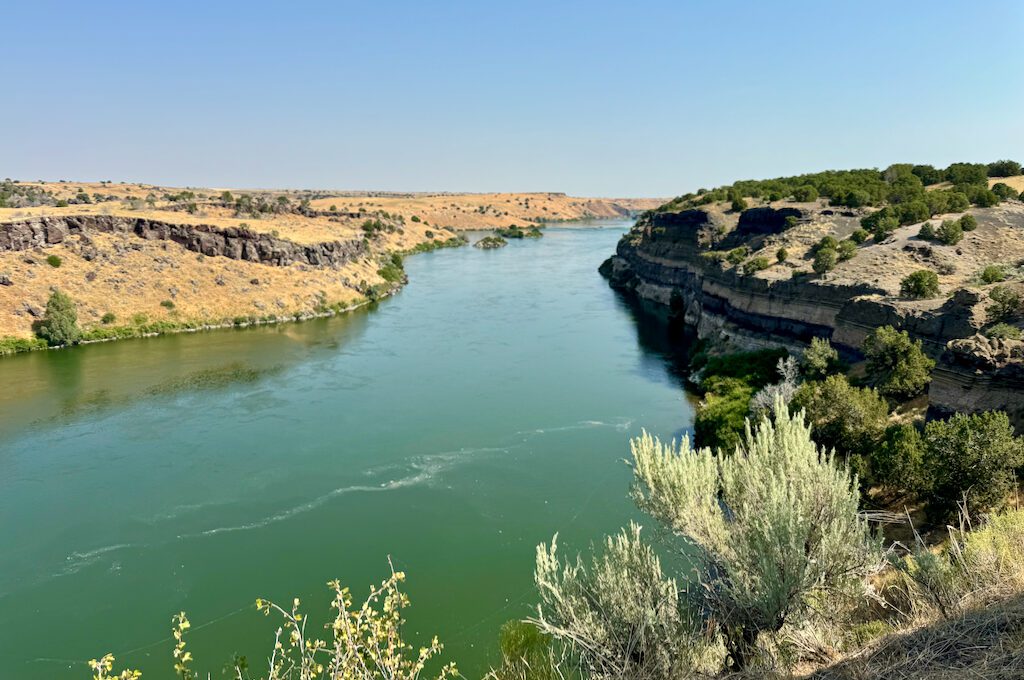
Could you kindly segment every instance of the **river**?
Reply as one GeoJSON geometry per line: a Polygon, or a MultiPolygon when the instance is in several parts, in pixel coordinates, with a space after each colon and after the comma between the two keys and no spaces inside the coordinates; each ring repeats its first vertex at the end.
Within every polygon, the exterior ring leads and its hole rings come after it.
{"type": "Polygon", "coordinates": [[[314,622],[324,621],[330,599],[326,581],[337,577],[358,595],[388,574],[388,555],[408,576],[408,637],[418,644],[435,632],[467,678],[477,677],[496,659],[497,631],[504,621],[528,615],[535,598],[531,577],[535,546],[560,531],[559,550],[572,554],[638,516],[629,501],[628,439],[644,428],[663,437],[679,436],[693,421],[662,325],[613,292],[595,270],[629,225],[625,221],[546,230],[544,239],[515,241],[500,250],[448,249],[406,259],[411,284],[393,298],[342,317],[274,326],[124,341],[0,359],[0,656],[4,677],[47,680],[90,677],[83,661],[110,652],[151,680],[172,677],[170,618],[185,609],[193,625],[188,638],[197,668],[216,677],[236,652],[261,671],[277,625],[254,611],[257,596],[288,602],[298,596],[314,622]]]}

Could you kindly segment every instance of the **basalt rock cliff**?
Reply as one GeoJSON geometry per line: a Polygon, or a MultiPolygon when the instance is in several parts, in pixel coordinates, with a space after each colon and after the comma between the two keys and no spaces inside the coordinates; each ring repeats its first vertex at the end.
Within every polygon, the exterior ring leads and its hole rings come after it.
{"type": "MultiPolygon", "coordinates": [[[[819,206],[801,208],[755,208],[729,219],[727,212],[697,209],[646,213],[619,242],[616,253],[600,267],[612,286],[666,307],[700,336],[736,349],[755,349],[782,345],[800,352],[814,337],[826,337],[849,359],[857,359],[865,336],[878,326],[889,325],[908,331],[937,362],[930,391],[930,408],[935,414],[996,409],[1007,411],[1017,426],[1024,431],[1024,343],[1017,341],[991,341],[978,333],[988,323],[984,312],[987,295],[978,289],[954,284],[944,297],[926,301],[907,301],[898,294],[898,279],[911,271],[918,253],[913,236],[898,233],[880,245],[863,245],[858,256],[824,278],[812,274],[807,246],[828,232],[841,239],[857,228],[856,215],[834,213],[819,206]],[[769,270],[745,273],[745,262],[727,260],[729,248],[743,247],[746,259],[760,252],[771,258],[769,270]],[[798,253],[784,262],[775,262],[779,246],[798,253]]],[[[978,217],[982,229],[1006,226],[1006,213],[978,217]]],[[[1024,243],[1024,210],[1015,209],[1017,238],[1024,243]]],[[[956,257],[970,257],[958,248],[956,257]]]]}
{"type": "Polygon", "coordinates": [[[275,266],[286,266],[296,263],[318,266],[342,265],[350,261],[367,255],[367,248],[362,240],[334,241],[304,244],[241,228],[173,223],[143,218],[91,214],[78,216],[48,216],[0,224],[0,252],[28,250],[50,246],[64,242],[70,236],[87,236],[91,233],[117,233],[132,234],[146,240],[169,240],[187,249],[208,256],[217,256],[275,266]]]}

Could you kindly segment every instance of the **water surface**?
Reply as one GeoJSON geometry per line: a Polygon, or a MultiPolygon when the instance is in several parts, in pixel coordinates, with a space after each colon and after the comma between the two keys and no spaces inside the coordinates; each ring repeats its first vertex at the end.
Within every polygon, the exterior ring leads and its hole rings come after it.
{"type": "Polygon", "coordinates": [[[388,555],[408,576],[410,635],[417,644],[435,632],[468,677],[477,677],[494,658],[497,630],[504,621],[531,613],[534,546],[559,532],[561,549],[575,552],[636,516],[628,500],[628,438],[644,428],[668,438],[690,426],[691,415],[665,343],[665,328],[618,297],[595,271],[628,226],[625,222],[595,228],[549,229],[542,240],[515,241],[497,251],[444,250],[407,259],[411,284],[393,299],[343,317],[270,327],[132,340],[0,359],[0,652],[5,676],[30,679],[87,678],[84,661],[109,651],[151,679],[172,677],[169,632],[171,614],[186,609],[194,625],[189,641],[199,669],[217,672],[237,652],[262,669],[275,627],[252,608],[255,597],[301,598],[317,623],[327,612],[327,581],[338,577],[358,594],[386,576],[388,555]]]}

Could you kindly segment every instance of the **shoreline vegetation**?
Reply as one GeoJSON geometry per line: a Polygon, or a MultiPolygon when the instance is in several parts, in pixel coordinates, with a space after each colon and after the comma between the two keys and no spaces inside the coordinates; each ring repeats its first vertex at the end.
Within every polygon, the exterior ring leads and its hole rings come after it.
{"type": "MultiPolygon", "coordinates": [[[[341,315],[385,299],[398,292],[408,282],[401,261],[406,256],[469,245],[469,241],[464,235],[456,233],[445,238],[436,238],[437,234],[428,230],[426,234],[429,238],[403,250],[391,253],[383,266],[377,272],[385,282],[373,286],[365,285],[360,288],[365,295],[348,301],[329,304],[325,300],[318,303],[316,309],[288,314],[240,315],[229,318],[149,321],[146,314],[134,314],[132,324],[113,325],[114,319],[103,318],[100,323],[85,329],[78,329],[73,340],[53,343],[38,334],[30,338],[6,336],[0,338],[0,357],[26,352],[68,348],[79,344],[83,345],[127,339],[147,338],[176,333],[188,333],[296,322],[341,315]]],[[[473,244],[476,248],[491,249],[507,245],[503,235],[516,239],[539,239],[543,234],[539,226],[523,227],[512,225],[507,228],[493,230],[495,235],[486,237],[473,244]]],[[[50,265],[56,268],[61,260],[55,255],[50,255],[50,265]]],[[[168,310],[174,310],[173,302],[165,301],[160,304],[168,310]]],[[[37,329],[45,322],[45,318],[36,321],[34,325],[37,329]]],[[[614,218],[591,218],[597,220],[614,218]]]]}

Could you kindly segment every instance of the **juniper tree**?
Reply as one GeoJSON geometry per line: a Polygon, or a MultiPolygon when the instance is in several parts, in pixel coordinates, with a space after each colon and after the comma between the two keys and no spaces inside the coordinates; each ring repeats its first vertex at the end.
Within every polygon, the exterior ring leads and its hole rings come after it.
{"type": "Polygon", "coordinates": [[[69,345],[77,342],[81,334],[77,322],[77,314],[74,301],[66,294],[58,290],[54,289],[47,303],[44,317],[39,323],[36,330],[37,335],[47,341],[50,346],[69,345]]]}

